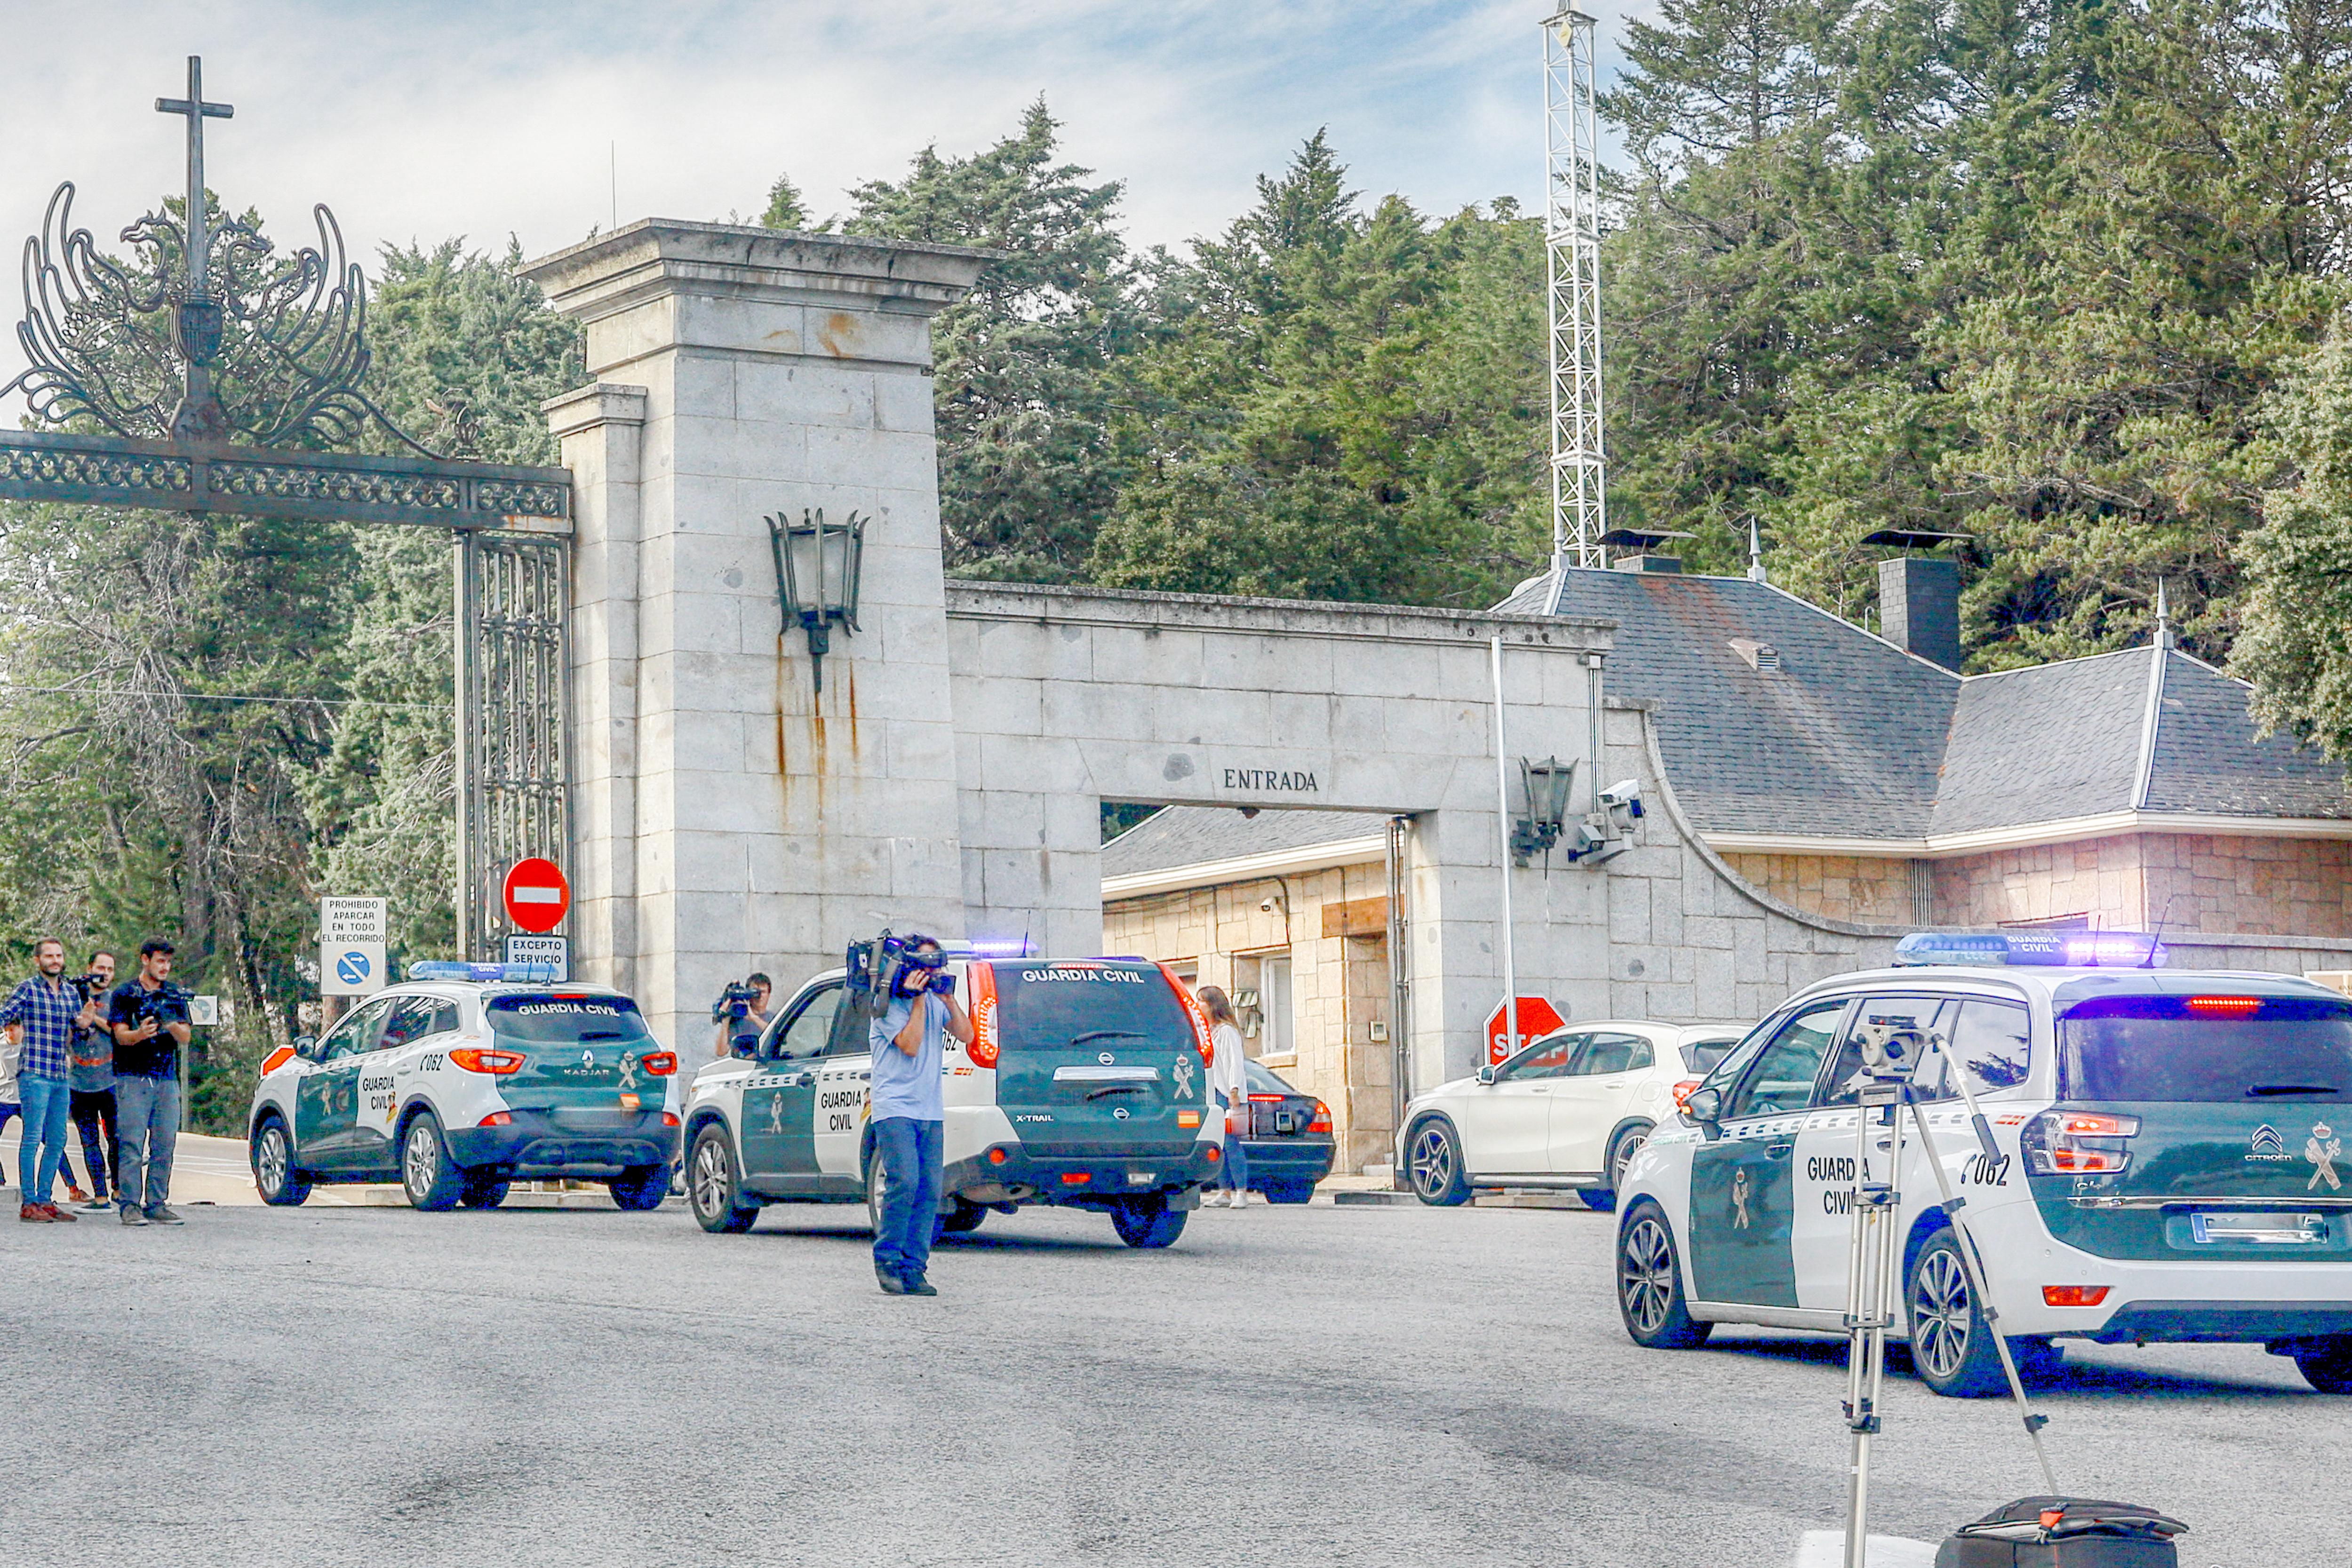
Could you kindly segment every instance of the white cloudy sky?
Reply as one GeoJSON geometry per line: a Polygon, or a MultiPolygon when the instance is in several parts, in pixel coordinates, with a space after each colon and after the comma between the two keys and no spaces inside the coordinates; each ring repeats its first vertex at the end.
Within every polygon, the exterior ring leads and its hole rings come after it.
{"type": "MultiPolygon", "coordinates": [[[[1326,124],[1360,190],[1403,193],[1427,210],[1541,191],[1539,0],[0,0],[0,243],[32,234],[58,180],[78,182],[77,220],[105,239],[181,183],[181,121],[153,112],[155,97],[182,95],[187,54],[205,56],[206,97],[236,105],[234,120],[207,122],[208,182],[231,206],[258,205],[282,245],[300,237],[307,204],[326,201],[363,259],[380,244],[464,235],[487,246],[515,234],[530,255],[560,247],[612,221],[614,164],[620,218],[754,215],[775,172],[788,169],[820,214],[854,181],[898,172],[917,148],[970,151],[1005,132],[1040,91],[1062,121],[1070,156],[1129,183],[1125,219],[1138,243],[1176,243],[1223,225],[1302,139],[1326,124]]],[[[1610,0],[1600,11],[1606,76],[1621,15],[1642,0],[1610,0]]],[[[13,267],[0,287],[8,321],[22,312],[13,267]]],[[[12,340],[0,344],[0,382],[19,369],[12,340]]]]}

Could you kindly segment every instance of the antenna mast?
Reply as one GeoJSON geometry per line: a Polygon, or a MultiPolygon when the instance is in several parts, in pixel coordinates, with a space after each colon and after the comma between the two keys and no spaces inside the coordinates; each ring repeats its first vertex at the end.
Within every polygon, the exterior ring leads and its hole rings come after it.
{"type": "Polygon", "coordinates": [[[1601,537],[1607,530],[1602,415],[1595,18],[1572,9],[1563,9],[1544,22],[1548,169],[1546,216],[1551,422],[1552,569],[1556,583],[1565,567],[1602,567],[1601,537]]]}

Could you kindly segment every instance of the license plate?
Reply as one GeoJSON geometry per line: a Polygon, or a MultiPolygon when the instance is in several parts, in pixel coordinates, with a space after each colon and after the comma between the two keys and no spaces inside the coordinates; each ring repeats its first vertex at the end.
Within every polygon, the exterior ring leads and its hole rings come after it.
{"type": "Polygon", "coordinates": [[[1275,1129],[1277,1134],[1289,1134],[1295,1132],[1298,1124],[1297,1119],[1295,1113],[1287,1112],[1276,1112],[1274,1120],[1275,1129]]]}
{"type": "Polygon", "coordinates": [[[2270,1245],[2324,1245],[2329,1237],[2325,1217],[2313,1213],[2229,1212],[2198,1212],[2190,1216],[2192,1237],[2196,1242],[2270,1245]]]}
{"type": "Polygon", "coordinates": [[[1126,1174],[1128,1183],[1132,1186],[1150,1185],[1156,1178],[1156,1172],[1129,1170],[1126,1174]]]}
{"type": "Polygon", "coordinates": [[[620,1107],[623,1111],[635,1112],[640,1109],[640,1096],[635,1093],[621,1093],[618,1098],[620,1107]]]}

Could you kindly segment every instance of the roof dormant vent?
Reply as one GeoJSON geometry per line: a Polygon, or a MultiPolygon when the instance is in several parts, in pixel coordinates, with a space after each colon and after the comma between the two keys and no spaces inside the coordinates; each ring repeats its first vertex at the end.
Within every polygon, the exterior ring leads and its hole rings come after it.
{"type": "Polygon", "coordinates": [[[1754,669],[1761,673],[1776,672],[1780,668],[1780,656],[1774,647],[1747,639],[1729,639],[1728,645],[1754,669]]]}

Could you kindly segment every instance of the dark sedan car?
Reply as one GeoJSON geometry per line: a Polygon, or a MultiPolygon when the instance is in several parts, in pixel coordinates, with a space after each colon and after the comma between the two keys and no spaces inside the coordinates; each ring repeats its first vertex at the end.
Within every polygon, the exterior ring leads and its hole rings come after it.
{"type": "Polygon", "coordinates": [[[1229,1124],[1242,1137],[1250,1188],[1276,1204],[1307,1204],[1317,1183],[1329,1174],[1335,1153],[1329,1108],[1316,1097],[1302,1093],[1256,1061],[1247,1062],[1247,1104],[1235,1110],[1248,1113],[1247,1131],[1237,1119],[1229,1124]]]}

